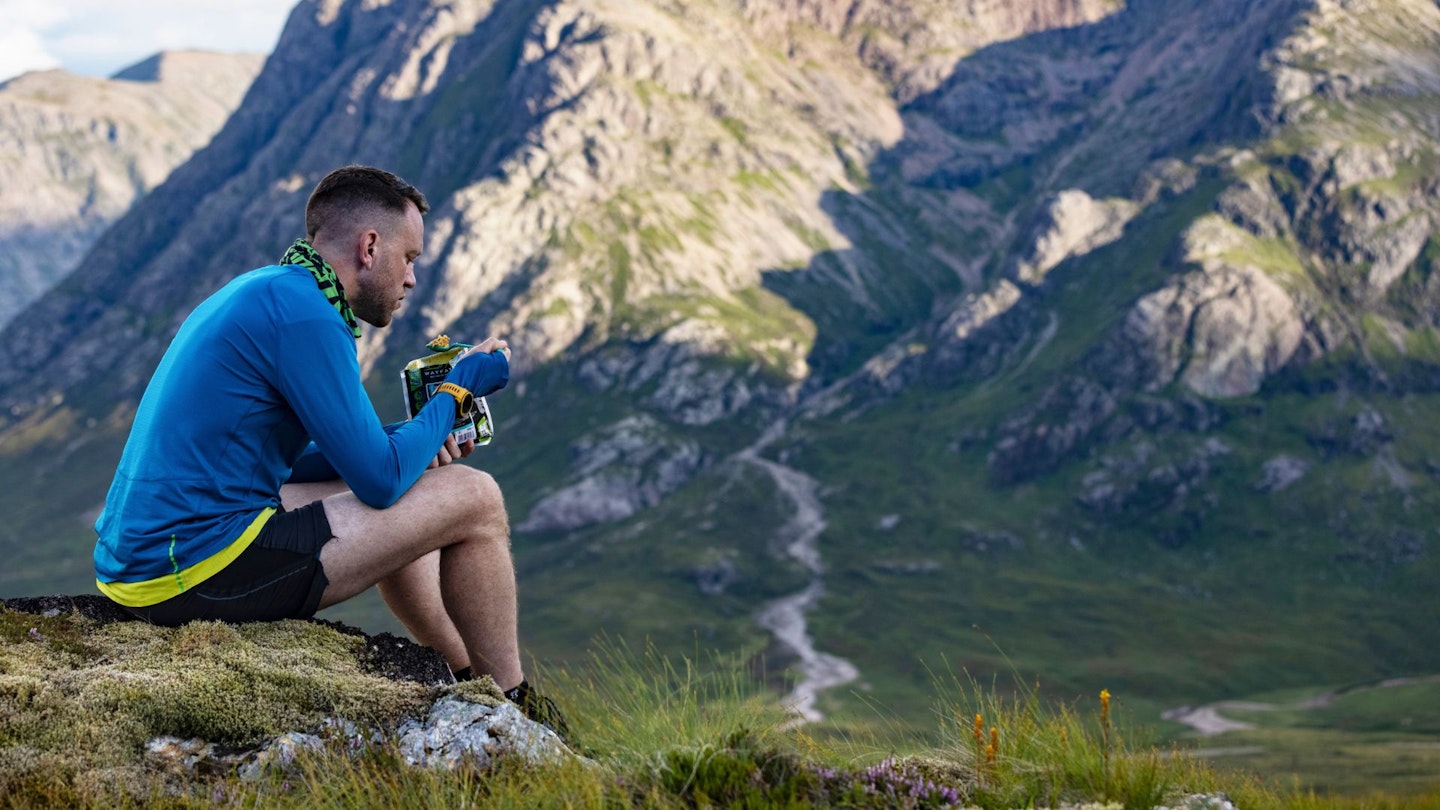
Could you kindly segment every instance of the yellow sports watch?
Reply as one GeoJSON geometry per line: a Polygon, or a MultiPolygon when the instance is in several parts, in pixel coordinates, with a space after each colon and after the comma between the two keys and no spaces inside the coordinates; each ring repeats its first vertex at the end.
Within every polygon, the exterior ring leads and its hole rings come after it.
{"type": "Polygon", "coordinates": [[[446,381],[440,384],[436,389],[437,393],[443,392],[451,394],[456,402],[456,418],[460,419],[468,416],[474,410],[474,396],[470,391],[454,383],[446,381]]]}

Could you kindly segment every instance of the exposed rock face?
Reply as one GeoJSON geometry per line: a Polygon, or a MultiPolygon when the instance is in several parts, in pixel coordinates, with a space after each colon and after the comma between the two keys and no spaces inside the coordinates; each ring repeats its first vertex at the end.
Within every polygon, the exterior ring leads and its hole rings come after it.
{"type": "Polygon", "coordinates": [[[1139,300],[1123,326],[1132,351],[1150,370],[1144,386],[1156,391],[1178,378],[1190,389],[1205,396],[1232,397],[1256,393],[1264,379],[1286,364],[1300,344],[1303,328],[1292,300],[1281,286],[1258,268],[1230,263],[1245,255],[1244,235],[1215,217],[1207,217],[1197,222],[1186,234],[1183,261],[1201,265],[1201,270],[1179,277],[1174,283],[1139,300]]]}
{"type": "MultiPolygon", "coordinates": [[[[270,260],[296,233],[304,194],[340,153],[397,168],[432,194],[427,251],[412,316],[389,331],[368,330],[360,349],[365,370],[436,332],[505,334],[515,347],[516,373],[573,360],[593,391],[624,394],[660,422],[693,428],[718,423],[747,410],[782,411],[802,397],[817,358],[864,371],[859,387],[805,412],[825,415],[854,399],[895,395],[929,362],[939,377],[984,376],[1021,360],[1054,335],[1059,315],[1021,300],[1059,264],[1124,238],[1127,222],[1193,189],[1199,171],[1235,173],[1215,208],[1250,241],[1207,219],[1197,222],[1176,252],[1178,275],[1140,294],[1112,346],[1139,389],[1158,390],[1175,380],[1208,397],[1250,393],[1293,358],[1323,353],[1337,327],[1310,319],[1325,308],[1302,281],[1301,255],[1364,268],[1373,295],[1383,293],[1423,247],[1432,221],[1421,199],[1386,186],[1418,158],[1421,141],[1406,134],[1398,146],[1336,141],[1311,155],[1223,155],[1224,141],[1306,121],[1308,96],[1291,87],[1319,54],[1363,50],[1359,35],[1337,44],[1316,33],[1351,12],[1278,0],[1250,5],[1224,0],[1178,12],[1159,2],[924,3],[802,2],[705,6],[574,0],[531,7],[407,0],[383,5],[303,4],[273,65],[226,131],[138,216],[123,247],[90,256],[87,276],[14,331],[7,346],[74,346],[46,371],[58,390],[111,363],[101,344],[132,345],[110,389],[133,398],[182,314],[225,277],[270,260]],[[913,338],[847,360],[844,347],[815,345],[828,325],[773,291],[772,279],[838,302],[832,306],[913,338]],[[995,203],[976,190],[1033,161],[1033,201],[995,203]],[[917,282],[939,291],[933,304],[895,314],[891,288],[917,282]],[[1294,267],[1256,260],[1258,240],[1280,242],[1294,267]],[[1277,163],[1294,173],[1304,193],[1283,189],[1271,170],[1277,163]],[[1188,162],[1168,154],[1209,142],[1221,146],[1188,162]],[[886,259],[895,253],[910,259],[898,279],[886,259]],[[991,261],[1022,285],[984,275],[991,261]],[[1339,238],[1301,246],[1321,227],[1339,238]],[[187,267],[185,284],[171,280],[172,267],[187,267]],[[914,337],[935,336],[934,353],[914,337]]],[[[1350,99],[1379,86],[1429,93],[1431,73],[1388,55],[1358,83],[1329,76],[1310,83],[1350,99]]],[[[21,420],[50,396],[23,386],[43,354],[28,350],[0,365],[4,406],[21,420]]],[[[611,519],[657,501],[654,493],[617,500],[611,519]]],[[[527,526],[579,525],[556,517],[554,499],[527,526]]],[[[840,314],[838,329],[857,329],[853,315],[840,314]]]]}
{"type": "Polygon", "coordinates": [[[1037,2],[1009,3],[998,0],[971,0],[960,4],[927,0],[897,4],[880,0],[783,0],[779,2],[739,1],[746,16],[762,34],[786,38],[789,48],[802,48],[808,30],[820,29],[856,49],[866,64],[896,86],[896,98],[904,104],[935,88],[953,70],[956,59],[991,44],[1031,34],[1092,23],[1120,10],[1123,4],[1106,0],[1041,0],[1037,2]]]}
{"type": "Polygon", "coordinates": [[[106,228],[210,139],[237,105],[264,61],[263,55],[170,52],[155,56],[108,79],[82,77],[56,70],[30,73],[0,85],[0,251],[0,278],[5,280],[8,294],[0,300],[0,326],[76,267],[78,261],[106,228]]]}
{"type": "Polygon", "coordinates": [[[1096,200],[1081,190],[1068,189],[1058,194],[1044,205],[1034,226],[1029,253],[1017,262],[1014,272],[1017,279],[1028,284],[1039,284],[1050,270],[1070,257],[1081,255],[1121,238],[1125,224],[1137,213],[1138,205],[1126,199],[1096,200]]]}
{"type": "Polygon", "coordinates": [[[697,443],[678,440],[653,419],[645,416],[631,416],[595,434],[583,437],[572,447],[572,472],[564,486],[540,499],[517,529],[521,531],[567,530],[594,524],[617,521],[656,504],[691,478],[706,461],[697,443]]]}

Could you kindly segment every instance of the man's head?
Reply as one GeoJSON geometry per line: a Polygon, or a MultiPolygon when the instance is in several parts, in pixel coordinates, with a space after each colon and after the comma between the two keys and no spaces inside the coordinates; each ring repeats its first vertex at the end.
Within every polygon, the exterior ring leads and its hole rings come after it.
{"type": "Polygon", "coordinates": [[[352,165],[331,172],[314,188],[306,207],[307,239],[335,269],[346,291],[348,302],[358,318],[378,327],[388,326],[406,291],[415,286],[413,263],[423,249],[423,215],[430,207],[421,191],[390,172],[371,167],[352,165]]]}

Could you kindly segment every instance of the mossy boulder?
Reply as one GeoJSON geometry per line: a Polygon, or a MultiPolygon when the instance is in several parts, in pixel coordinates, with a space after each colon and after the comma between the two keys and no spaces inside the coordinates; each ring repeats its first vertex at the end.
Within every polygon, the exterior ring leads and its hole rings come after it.
{"type": "Polygon", "coordinates": [[[238,625],[199,621],[176,628],[165,628],[134,620],[101,596],[7,599],[0,611],[0,793],[26,781],[59,779],[100,792],[149,790],[171,778],[165,765],[147,753],[147,743],[161,737],[202,740],[222,750],[252,750],[287,732],[318,730],[339,721],[392,732],[403,720],[423,715],[441,695],[454,691],[443,659],[435,652],[386,633],[375,637],[325,621],[286,621],[238,625]]]}

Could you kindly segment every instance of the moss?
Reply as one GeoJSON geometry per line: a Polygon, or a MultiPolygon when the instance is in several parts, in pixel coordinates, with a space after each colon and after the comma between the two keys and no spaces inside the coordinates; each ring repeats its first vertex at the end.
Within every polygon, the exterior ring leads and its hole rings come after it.
{"type": "Polygon", "coordinates": [[[738,143],[745,144],[748,140],[748,128],[746,124],[739,119],[729,116],[724,116],[719,119],[720,124],[738,143]]]}
{"type": "Polygon", "coordinates": [[[731,180],[746,190],[762,189],[777,193],[781,191],[781,182],[778,175],[774,173],[764,173],[748,171],[741,171],[732,176],[731,180]]]}
{"type": "Polygon", "coordinates": [[[462,700],[493,707],[497,707],[507,702],[497,684],[488,676],[472,680],[458,683],[446,688],[446,692],[462,700]]]}
{"type": "MultiPolygon", "coordinates": [[[[198,738],[223,746],[248,747],[287,731],[316,729],[329,717],[387,727],[422,712],[439,693],[436,687],[389,679],[365,671],[366,639],[311,622],[293,621],[240,625],[198,621],[178,628],[161,628],[138,622],[99,624],[75,614],[47,617],[0,609],[0,788],[44,774],[74,783],[106,781],[95,776],[108,769],[133,775],[146,772],[145,743],[159,736],[198,738]]],[[[467,687],[463,696],[491,695],[492,685],[467,687]]]]}
{"type": "Polygon", "coordinates": [[[607,251],[611,272],[611,279],[610,288],[611,300],[617,308],[622,307],[626,300],[626,295],[632,270],[631,259],[631,253],[624,243],[617,239],[611,241],[607,247],[607,251]]]}
{"type": "Polygon", "coordinates": [[[683,247],[680,240],[673,230],[664,225],[643,225],[638,228],[638,234],[642,251],[651,262],[657,261],[661,253],[668,251],[679,252],[683,247]]]}

